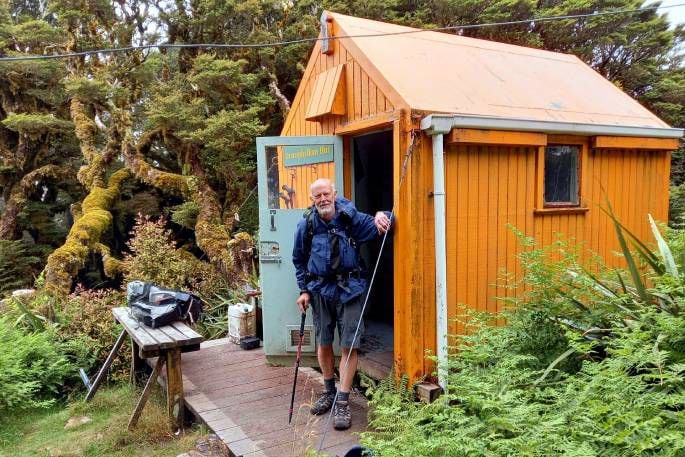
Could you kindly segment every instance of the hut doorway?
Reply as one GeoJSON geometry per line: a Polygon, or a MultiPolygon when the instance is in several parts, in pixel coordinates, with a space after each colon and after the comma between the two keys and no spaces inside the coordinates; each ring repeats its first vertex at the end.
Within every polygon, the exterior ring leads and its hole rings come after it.
{"type": "MultiPolygon", "coordinates": [[[[366,330],[361,342],[359,366],[361,370],[375,378],[381,379],[387,376],[393,364],[394,294],[394,266],[392,236],[387,237],[365,313],[365,326],[366,330]]],[[[393,203],[393,133],[390,129],[353,137],[351,143],[353,164],[352,169],[352,199],[358,210],[372,215],[379,210],[391,210],[393,203]]],[[[373,271],[380,249],[382,239],[364,245],[361,250],[361,254],[370,275],[373,271]]]]}

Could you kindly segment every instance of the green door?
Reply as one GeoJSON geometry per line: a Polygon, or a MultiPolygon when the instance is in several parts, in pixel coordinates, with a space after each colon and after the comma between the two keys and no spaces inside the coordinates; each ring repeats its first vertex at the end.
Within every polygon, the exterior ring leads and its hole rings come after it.
{"type": "MultiPolygon", "coordinates": [[[[274,357],[291,355],[296,351],[299,334],[300,313],[295,302],[299,294],[292,262],[292,253],[295,229],[306,208],[310,207],[309,184],[320,177],[334,180],[339,195],[343,195],[342,141],[339,136],[314,136],[310,137],[257,137],[259,212],[259,247],[260,277],[262,296],[262,313],[265,355],[274,357]]],[[[315,349],[313,329],[311,325],[311,312],[308,312],[303,351],[312,353],[315,349]]]]}

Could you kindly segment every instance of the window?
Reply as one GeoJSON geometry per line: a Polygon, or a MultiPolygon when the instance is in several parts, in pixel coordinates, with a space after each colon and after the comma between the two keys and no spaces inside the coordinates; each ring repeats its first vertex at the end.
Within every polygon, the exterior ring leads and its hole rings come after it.
{"type": "Polygon", "coordinates": [[[578,206],[580,201],[579,196],[579,166],[581,145],[550,145],[545,148],[544,163],[544,207],[553,207],[578,206]]]}

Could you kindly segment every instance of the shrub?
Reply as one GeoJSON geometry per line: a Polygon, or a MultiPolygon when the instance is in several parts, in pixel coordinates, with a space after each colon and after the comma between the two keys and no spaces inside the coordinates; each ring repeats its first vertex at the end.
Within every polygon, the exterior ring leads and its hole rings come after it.
{"type": "Polygon", "coordinates": [[[520,456],[575,455],[580,456],[685,456],[685,326],[685,263],[682,259],[683,232],[671,231],[671,250],[653,225],[659,251],[652,253],[614,218],[616,230],[629,271],[605,270],[599,264],[590,268],[580,263],[577,251],[560,242],[543,249],[529,249],[521,258],[526,272],[522,284],[526,291],[502,317],[509,323],[501,327],[488,326],[494,316],[471,315],[464,321],[473,331],[456,337],[456,352],[448,357],[448,392],[431,405],[417,403],[407,395],[407,390],[387,380],[372,393],[370,423],[373,430],[362,435],[362,442],[382,456],[422,455],[427,456],[515,455],[520,456]]]}
{"type": "MultiPolygon", "coordinates": [[[[101,290],[97,291],[85,290],[79,285],[71,295],[62,303],[58,318],[59,322],[58,335],[73,362],[88,372],[92,378],[102,365],[108,355],[121,331],[121,327],[114,321],[111,309],[115,307],[126,306],[126,298],[123,292],[112,290],[101,290]]],[[[118,354],[113,361],[108,374],[110,379],[117,380],[125,379],[129,374],[131,354],[127,339],[118,354]]]]}
{"type": "Polygon", "coordinates": [[[176,249],[171,230],[166,228],[166,219],[152,220],[148,217],[139,216],[132,232],[132,239],[127,243],[132,253],[125,255],[122,265],[126,282],[134,280],[148,281],[163,287],[186,290],[209,296],[226,285],[225,281],[209,262],[203,262],[184,249],[176,249]]]}
{"type": "Polygon", "coordinates": [[[63,386],[75,377],[76,369],[69,361],[63,352],[63,348],[57,339],[53,330],[49,328],[42,332],[26,332],[17,326],[6,316],[1,316],[0,324],[0,411],[9,409],[22,408],[46,407],[53,403],[56,396],[63,392],[63,386]]]}
{"type": "Polygon", "coordinates": [[[163,287],[185,290],[195,293],[204,301],[204,311],[197,330],[209,339],[223,337],[227,332],[227,304],[245,300],[244,292],[230,289],[228,283],[212,265],[198,259],[191,253],[183,249],[176,249],[171,230],[166,228],[166,221],[163,217],[155,221],[139,215],[129,243],[131,254],[126,255],[123,262],[126,282],[134,280],[148,281],[163,287]]]}
{"type": "Polygon", "coordinates": [[[685,183],[681,183],[680,185],[671,186],[670,193],[669,216],[670,224],[681,228],[685,226],[685,183]]]}

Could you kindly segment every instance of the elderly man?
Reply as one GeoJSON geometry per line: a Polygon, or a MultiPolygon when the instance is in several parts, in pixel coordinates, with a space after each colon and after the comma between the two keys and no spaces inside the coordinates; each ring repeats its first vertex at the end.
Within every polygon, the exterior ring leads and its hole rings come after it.
{"type": "Polygon", "coordinates": [[[374,217],[358,211],[349,200],[338,197],[333,183],[327,179],[319,179],[310,185],[310,197],[314,205],[298,223],[295,235],[293,258],[300,295],[296,302],[303,314],[311,303],[317,344],[317,356],[324,378],[325,390],[311,408],[311,414],[320,415],[330,410],[336,394],[334,375],[334,355],[332,347],[335,327],[337,326],[342,352],[340,371],[340,389],[334,412],[334,427],[339,430],[348,429],[352,423],[348,402],[349,395],[357,366],[357,351],[363,329],[363,321],[357,338],[353,341],[357,325],[360,320],[367,282],[359,254],[359,245],[375,238],[389,230],[391,223],[390,212],[378,212],[374,217]],[[344,365],[349,355],[349,363],[344,365]]]}

